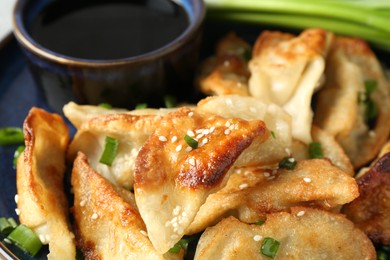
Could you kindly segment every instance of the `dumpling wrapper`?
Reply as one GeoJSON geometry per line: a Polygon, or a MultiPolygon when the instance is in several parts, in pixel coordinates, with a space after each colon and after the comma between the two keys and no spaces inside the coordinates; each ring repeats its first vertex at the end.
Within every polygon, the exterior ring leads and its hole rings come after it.
{"type": "Polygon", "coordinates": [[[25,150],[19,158],[17,164],[16,179],[18,198],[17,206],[20,211],[19,219],[21,223],[31,228],[40,236],[48,240],[50,253],[48,255],[48,259],[75,259],[76,253],[76,248],[74,239],[74,235],[71,230],[69,222],[69,211],[67,198],[64,189],[65,161],[65,155],[69,140],[69,134],[67,126],[59,115],[50,113],[38,108],[33,107],[29,112],[24,122],[23,126],[25,141],[25,150]]]}
{"type": "Polygon", "coordinates": [[[75,219],[75,225],[78,236],[78,244],[86,259],[181,259],[182,255],[169,253],[163,256],[156,251],[147,236],[145,225],[136,207],[134,196],[130,191],[114,186],[105,179],[98,173],[91,168],[88,162],[88,158],[80,152],[75,161],[72,173],[72,184],[75,196],[74,203],[73,212],[75,219]]]}
{"type": "Polygon", "coordinates": [[[217,192],[209,196],[198,212],[194,220],[188,229],[188,234],[194,234],[202,231],[207,227],[215,225],[222,217],[233,216],[247,223],[254,223],[260,220],[264,220],[268,213],[283,211],[289,211],[290,208],[296,206],[308,206],[319,207],[329,210],[336,210],[342,205],[352,201],[359,195],[357,185],[354,178],[348,175],[325,159],[313,159],[309,160],[298,161],[296,166],[293,170],[279,169],[274,170],[254,167],[243,167],[235,169],[234,173],[230,176],[226,186],[217,192]]]}
{"type": "Polygon", "coordinates": [[[390,132],[390,83],[387,79],[380,64],[375,55],[366,42],[360,39],[341,37],[337,37],[335,40],[328,57],[326,73],[327,79],[325,85],[318,93],[317,101],[314,120],[315,124],[335,137],[337,141],[341,144],[347,154],[351,159],[352,163],[356,169],[366,165],[377,155],[381,148],[387,140],[390,132]],[[377,86],[371,96],[378,113],[374,126],[370,127],[365,119],[365,104],[358,102],[360,96],[365,93],[365,80],[373,80],[377,82],[377,86]]]}
{"type": "Polygon", "coordinates": [[[202,114],[187,108],[182,108],[177,111],[165,116],[138,154],[135,167],[135,181],[134,188],[136,201],[141,215],[146,225],[149,237],[157,251],[164,254],[179,241],[194,218],[200,207],[205,201],[208,195],[219,190],[225,185],[227,178],[231,173],[230,168],[234,165],[245,165],[256,164],[254,153],[270,135],[263,122],[258,120],[248,121],[236,118],[228,119],[210,114],[202,114]],[[193,149],[183,140],[186,134],[197,140],[199,145],[197,149],[193,149]]]}
{"type": "Polygon", "coordinates": [[[258,38],[253,49],[252,58],[249,63],[249,67],[251,74],[249,81],[249,89],[251,95],[260,99],[266,103],[274,103],[283,107],[292,116],[292,137],[306,143],[312,142],[310,133],[312,124],[313,114],[311,107],[312,98],[314,91],[320,87],[323,82],[323,76],[325,68],[325,58],[333,38],[332,34],[320,29],[307,29],[296,37],[291,34],[276,32],[264,31],[258,38]]]}
{"type": "Polygon", "coordinates": [[[215,226],[209,228],[202,234],[197,247],[194,260],[207,259],[221,259],[225,260],[236,259],[263,259],[267,260],[271,258],[261,253],[261,248],[263,241],[267,238],[272,238],[280,242],[275,259],[359,259],[376,260],[376,254],[374,246],[365,234],[353,225],[353,223],[340,214],[333,213],[323,210],[304,207],[296,207],[291,209],[291,213],[283,212],[275,213],[267,215],[267,219],[263,225],[251,225],[243,223],[232,217],[227,218],[223,220],[215,226]]]}
{"type": "Polygon", "coordinates": [[[263,165],[271,165],[279,163],[280,159],[290,155],[293,141],[292,140],[292,133],[291,116],[280,107],[274,104],[266,104],[259,99],[254,97],[247,97],[235,95],[226,95],[222,96],[209,97],[202,100],[197,104],[196,111],[214,114],[227,118],[240,118],[246,120],[261,120],[265,122],[268,130],[272,132],[272,138],[266,140],[259,149],[256,155],[257,159],[263,165]]]}

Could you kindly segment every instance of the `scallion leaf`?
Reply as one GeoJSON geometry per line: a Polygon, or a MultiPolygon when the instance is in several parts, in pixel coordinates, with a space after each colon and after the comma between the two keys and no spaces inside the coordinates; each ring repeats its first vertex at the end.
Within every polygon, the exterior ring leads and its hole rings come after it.
{"type": "Polygon", "coordinates": [[[255,222],[255,224],[260,226],[264,224],[266,222],[262,220],[258,220],[260,221],[255,222]]]}
{"type": "Polygon", "coordinates": [[[177,101],[175,97],[170,95],[166,95],[165,97],[164,95],[164,101],[165,105],[167,108],[171,108],[176,107],[177,103],[177,101]]]}
{"type": "Polygon", "coordinates": [[[290,170],[294,169],[297,163],[297,162],[294,158],[290,157],[286,157],[282,159],[279,163],[279,168],[287,169],[290,170]]]}
{"type": "Polygon", "coordinates": [[[139,103],[141,104],[137,104],[135,108],[137,110],[144,109],[148,107],[147,103],[139,103]]]}
{"type": "Polygon", "coordinates": [[[322,158],[324,157],[321,143],[317,142],[310,142],[309,145],[308,150],[309,148],[309,154],[310,158],[314,159],[315,158],[322,158]]]}
{"type": "Polygon", "coordinates": [[[13,225],[4,217],[1,217],[0,220],[0,232],[7,235],[14,229],[13,225]]]}
{"type": "Polygon", "coordinates": [[[5,127],[0,129],[0,145],[7,145],[16,144],[20,144],[24,142],[24,138],[23,129],[18,127],[5,127]]]}
{"type": "Polygon", "coordinates": [[[116,139],[112,137],[107,136],[105,139],[105,145],[104,150],[99,161],[101,163],[111,166],[116,156],[119,144],[119,141],[116,139]]]}
{"type": "Polygon", "coordinates": [[[266,237],[263,241],[261,247],[261,253],[266,256],[273,258],[275,257],[279,248],[280,244],[280,242],[270,237],[266,237]]]}
{"type": "Polygon", "coordinates": [[[184,249],[186,251],[188,247],[189,241],[188,239],[183,239],[185,238],[181,239],[170,249],[169,250],[170,253],[178,254],[181,250],[182,249],[184,249]]]}
{"type": "Polygon", "coordinates": [[[188,135],[185,135],[184,139],[187,144],[192,148],[195,149],[198,147],[198,141],[197,141],[188,135]]]}
{"type": "Polygon", "coordinates": [[[35,256],[41,248],[42,244],[39,238],[31,229],[26,226],[22,224],[18,226],[7,236],[7,240],[8,239],[20,248],[33,256],[35,256]]]}
{"type": "Polygon", "coordinates": [[[98,104],[98,106],[104,108],[108,109],[112,109],[112,105],[106,102],[105,102],[98,104]]]}

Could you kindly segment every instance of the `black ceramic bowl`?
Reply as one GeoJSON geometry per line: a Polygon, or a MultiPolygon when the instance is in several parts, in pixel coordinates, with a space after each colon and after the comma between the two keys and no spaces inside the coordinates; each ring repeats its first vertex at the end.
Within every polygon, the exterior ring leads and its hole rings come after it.
{"type": "MultiPolygon", "coordinates": [[[[171,4],[178,4],[188,18],[188,24],[181,33],[167,43],[146,52],[123,57],[109,58],[89,58],[73,56],[47,47],[31,35],[33,23],[48,5],[59,1],[61,9],[67,8],[73,2],[65,0],[18,0],[14,10],[14,33],[28,61],[34,79],[45,95],[49,104],[54,110],[61,111],[63,105],[71,100],[84,104],[95,104],[107,102],[115,106],[130,108],[141,102],[146,102],[151,106],[160,106],[165,95],[170,94],[182,99],[192,95],[194,71],[197,63],[202,33],[202,26],[205,14],[205,6],[202,0],[162,0],[171,4]]],[[[157,0],[79,0],[78,3],[85,1],[87,5],[97,1],[101,4],[114,3],[137,5],[154,5],[157,0]]],[[[159,37],[163,35],[163,27],[158,27],[153,35],[159,37]]],[[[138,27],[145,35],[152,33],[141,29],[143,25],[139,23],[138,27]]],[[[61,39],[61,44],[66,46],[69,38],[61,39]]],[[[87,48],[96,48],[95,43],[87,48]]],[[[128,48],[123,46],[117,47],[112,48],[128,48]]],[[[126,24],[130,28],[134,24],[126,24]]],[[[128,47],[131,48],[131,42],[128,47]]]]}

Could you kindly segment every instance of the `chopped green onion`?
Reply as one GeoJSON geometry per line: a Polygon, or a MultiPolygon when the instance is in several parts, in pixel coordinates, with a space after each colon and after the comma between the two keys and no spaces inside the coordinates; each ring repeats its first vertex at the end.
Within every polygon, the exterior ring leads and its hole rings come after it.
{"type": "Polygon", "coordinates": [[[108,103],[104,102],[99,104],[98,105],[98,106],[104,108],[108,109],[112,109],[112,105],[108,103]]]}
{"type": "Polygon", "coordinates": [[[165,105],[167,108],[171,108],[176,107],[177,103],[177,101],[175,97],[170,95],[166,95],[165,97],[164,95],[164,101],[165,105]]]}
{"type": "Polygon", "coordinates": [[[276,135],[274,131],[270,131],[271,135],[274,139],[276,139],[276,135]]]}
{"type": "Polygon", "coordinates": [[[16,167],[17,161],[20,156],[24,150],[25,148],[25,146],[21,145],[22,146],[18,146],[14,153],[13,160],[13,165],[14,169],[16,167]]]}
{"type": "Polygon", "coordinates": [[[11,233],[14,228],[13,226],[5,217],[1,217],[0,220],[0,232],[7,235],[10,233],[11,233]]]}
{"type": "Polygon", "coordinates": [[[182,249],[184,249],[186,251],[188,247],[189,241],[188,239],[183,239],[185,238],[181,239],[170,249],[169,250],[170,253],[178,254],[181,250],[182,249]]]}
{"type": "Polygon", "coordinates": [[[197,141],[191,137],[187,135],[185,135],[184,139],[187,144],[194,149],[196,149],[198,146],[198,141],[197,141]]]}
{"type": "Polygon", "coordinates": [[[279,168],[287,169],[290,170],[294,169],[297,163],[297,161],[292,157],[286,157],[282,159],[279,163],[279,168]]]}
{"type": "Polygon", "coordinates": [[[26,226],[22,224],[18,226],[7,236],[7,240],[8,239],[20,248],[33,256],[36,255],[41,248],[42,244],[39,238],[31,229],[26,226]]]}
{"type": "Polygon", "coordinates": [[[365,87],[366,95],[370,96],[376,89],[377,87],[377,81],[375,80],[365,80],[365,84],[364,82],[365,87]]]}
{"type": "Polygon", "coordinates": [[[8,218],[7,220],[11,225],[13,229],[17,227],[18,225],[16,221],[15,222],[15,218],[14,220],[12,217],[8,218]]]}
{"type": "Polygon", "coordinates": [[[104,150],[99,161],[101,163],[111,166],[116,156],[119,144],[119,142],[117,139],[107,136],[105,139],[105,145],[104,150]]]}
{"type": "Polygon", "coordinates": [[[23,129],[18,127],[5,127],[0,129],[0,145],[7,145],[16,144],[20,144],[24,142],[24,138],[23,129]]]}
{"type": "Polygon", "coordinates": [[[260,221],[255,222],[255,224],[260,226],[264,224],[266,222],[262,220],[258,220],[260,221]]]}
{"type": "Polygon", "coordinates": [[[141,104],[137,104],[135,108],[137,110],[144,109],[148,107],[147,103],[139,103],[141,104]]]}
{"type": "Polygon", "coordinates": [[[280,242],[270,237],[266,237],[263,241],[261,247],[261,253],[266,256],[273,258],[275,257],[279,248],[280,244],[280,242]]]}
{"type": "Polygon", "coordinates": [[[317,142],[311,142],[308,147],[309,153],[310,158],[322,158],[324,157],[321,143],[317,142]]]}
{"type": "Polygon", "coordinates": [[[243,54],[243,57],[245,61],[249,61],[252,57],[252,52],[251,50],[246,48],[243,54]]]}

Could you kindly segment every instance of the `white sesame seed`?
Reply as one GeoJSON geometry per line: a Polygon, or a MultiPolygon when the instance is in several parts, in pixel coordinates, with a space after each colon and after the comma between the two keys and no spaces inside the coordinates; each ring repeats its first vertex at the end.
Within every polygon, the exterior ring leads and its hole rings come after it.
{"type": "Polygon", "coordinates": [[[172,212],[174,216],[175,214],[175,216],[179,215],[181,208],[178,204],[173,210],[172,212]]]}
{"type": "Polygon", "coordinates": [[[45,240],[45,236],[42,234],[41,234],[38,236],[40,241],[41,241],[42,244],[46,244],[48,242],[45,240]]]}
{"type": "Polygon", "coordinates": [[[269,177],[270,175],[270,173],[269,172],[265,172],[263,173],[264,177],[269,177]]]}
{"type": "Polygon", "coordinates": [[[82,200],[82,202],[81,200],[79,205],[82,207],[86,205],[86,200],[82,200]]]}
{"type": "Polygon", "coordinates": [[[291,155],[291,150],[289,148],[285,148],[285,152],[289,155],[291,155]]]}
{"type": "Polygon", "coordinates": [[[236,126],[234,123],[233,125],[229,126],[229,130],[234,130],[236,126]]]}
{"type": "Polygon", "coordinates": [[[204,129],[202,132],[202,134],[207,135],[211,132],[210,131],[209,129],[204,129]]]}
{"type": "Polygon", "coordinates": [[[203,145],[204,144],[208,143],[208,138],[204,138],[202,141],[203,145]]]}
{"type": "Polygon", "coordinates": [[[311,181],[311,178],[307,177],[303,178],[304,181],[308,183],[312,182],[311,181]]]}
{"type": "Polygon", "coordinates": [[[18,203],[18,195],[17,193],[14,197],[15,204],[16,203],[18,203]]]}
{"type": "Polygon", "coordinates": [[[12,241],[7,238],[3,238],[5,239],[3,241],[9,244],[12,244],[12,241]]]}
{"type": "Polygon", "coordinates": [[[225,135],[229,135],[230,134],[230,130],[228,129],[227,128],[224,132],[225,135]]]}
{"type": "Polygon", "coordinates": [[[209,131],[211,132],[209,133],[213,133],[215,129],[215,128],[216,127],[212,126],[209,131]]]}
{"type": "Polygon", "coordinates": [[[303,211],[299,211],[297,214],[298,217],[300,217],[304,215],[306,213],[303,211]]]}
{"type": "Polygon", "coordinates": [[[191,112],[188,113],[188,116],[191,117],[195,114],[191,111],[191,112]]]}
{"type": "Polygon", "coordinates": [[[171,139],[172,144],[173,143],[177,141],[178,137],[177,136],[173,136],[171,139]]]}
{"type": "Polygon", "coordinates": [[[202,134],[200,134],[196,136],[196,139],[200,139],[205,135],[202,134]]]}
{"type": "Polygon", "coordinates": [[[226,121],[225,125],[226,127],[230,127],[231,125],[230,121],[226,121]]]}
{"type": "Polygon", "coordinates": [[[146,231],[144,230],[140,230],[140,233],[146,237],[148,237],[148,235],[146,231]]]}
{"type": "Polygon", "coordinates": [[[188,136],[193,137],[195,136],[195,134],[192,130],[188,130],[187,133],[188,136]]]}
{"type": "Polygon", "coordinates": [[[231,99],[226,99],[226,104],[230,106],[233,104],[233,103],[231,99]]]}
{"type": "Polygon", "coordinates": [[[185,151],[188,152],[192,151],[192,147],[188,146],[185,151]]]}
{"type": "Polygon", "coordinates": [[[164,136],[159,136],[159,140],[162,142],[166,142],[167,140],[168,139],[164,136]]]}
{"type": "Polygon", "coordinates": [[[20,210],[17,208],[15,208],[15,211],[16,215],[20,215],[20,210]]]}
{"type": "Polygon", "coordinates": [[[255,235],[253,238],[254,241],[260,241],[262,238],[262,236],[260,235],[255,235]]]}
{"type": "Polygon", "coordinates": [[[176,147],[176,151],[178,152],[182,149],[182,145],[181,144],[176,147]]]}
{"type": "Polygon", "coordinates": [[[289,160],[288,161],[292,163],[295,162],[295,158],[291,157],[287,159],[289,160]]]}
{"type": "Polygon", "coordinates": [[[239,189],[241,189],[241,190],[249,187],[250,186],[246,183],[241,184],[239,185],[239,189]]]}
{"type": "Polygon", "coordinates": [[[93,213],[91,217],[91,219],[97,219],[98,218],[98,214],[94,213],[93,213]]]}
{"type": "Polygon", "coordinates": [[[190,158],[189,161],[190,165],[195,166],[195,159],[194,158],[190,158]]]}
{"type": "Polygon", "coordinates": [[[187,214],[184,210],[181,215],[183,216],[181,217],[187,217],[187,214]]]}

